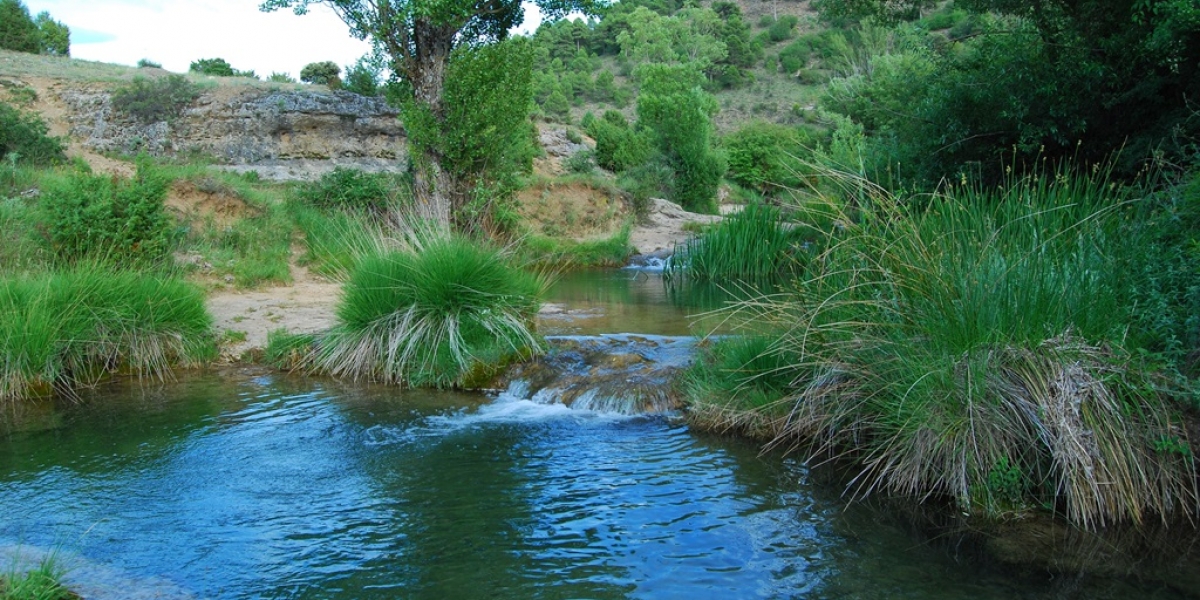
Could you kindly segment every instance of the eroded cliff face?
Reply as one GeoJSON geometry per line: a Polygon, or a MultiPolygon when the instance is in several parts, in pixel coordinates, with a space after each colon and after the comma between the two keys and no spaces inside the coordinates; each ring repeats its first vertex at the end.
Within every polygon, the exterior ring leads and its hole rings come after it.
{"type": "Polygon", "coordinates": [[[69,135],[91,151],[131,153],[144,152],[161,156],[191,153],[207,154],[229,165],[248,167],[291,161],[361,162],[382,165],[403,163],[406,156],[405,133],[396,110],[378,98],[368,98],[350,93],[313,89],[287,90],[251,87],[220,87],[208,90],[172,120],[146,124],[113,109],[110,89],[93,85],[60,89],[58,93],[67,110],[69,135]]]}

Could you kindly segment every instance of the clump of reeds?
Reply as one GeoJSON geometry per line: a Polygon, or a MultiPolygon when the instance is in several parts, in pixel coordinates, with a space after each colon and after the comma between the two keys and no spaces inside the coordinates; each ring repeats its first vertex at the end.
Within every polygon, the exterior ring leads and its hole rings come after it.
{"type": "Polygon", "coordinates": [[[920,498],[949,497],[966,510],[1001,512],[1023,506],[1054,506],[1074,522],[1088,527],[1178,513],[1195,514],[1200,505],[1192,447],[1172,397],[1182,393],[1153,361],[1143,359],[1130,330],[1138,282],[1129,275],[1144,240],[1128,209],[1133,200],[1101,180],[1059,176],[1016,181],[996,192],[954,188],[927,201],[923,210],[912,214],[887,195],[876,195],[844,229],[832,233],[810,265],[811,276],[779,294],[741,303],[734,310],[753,334],[768,337],[757,358],[747,359],[722,344],[695,368],[688,387],[696,421],[710,427],[736,427],[768,435],[772,445],[849,458],[862,466],[852,483],[857,494],[881,490],[920,498]],[[775,396],[774,402],[760,397],[763,389],[775,396]]]}
{"type": "Polygon", "coordinates": [[[173,277],[147,275],[107,268],[80,266],[64,272],[25,276],[0,280],[0,400],[13,401],[47,389],[69,390],[92,383],[106,373],[121,370],[162,377],[172,365],[202,358],[212,352],[211,319],[206,310],[201,290],[173,277]]]}
{"type": "Polygon", "coordinates": [[[389,250],[382,247],[356,260],[343,289],[343,296],[337,310],[339,324],[320,339],[312,362],[316,368],[338,375],[422,387],[460,387],[467,378],[477,379],[479,367],[502,362],[504,356],[542,347],[533,329],[533,320],[547,281],[514,265],[504,250],[449,233],[427,230],[410,234],[405,243],[389,250]]]}
{"type": "Polygon", "coordinates": [[[752,202],[741,211],[714,225],[676,248],[664,274],[668,281],[680,281],[684,279],[714,282],[731,281],[766,283],[793,272],[796,265],[795,246],[798,237],[782,221],[780,209],[752,202]]]}

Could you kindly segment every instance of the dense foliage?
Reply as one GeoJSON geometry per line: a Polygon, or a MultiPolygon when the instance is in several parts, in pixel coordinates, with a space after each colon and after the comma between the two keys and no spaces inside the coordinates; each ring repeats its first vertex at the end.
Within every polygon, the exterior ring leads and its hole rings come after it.
{"type": "Polygon", "coordinates": [[[135,76],[130,83],[119,87],[113,91],[111,103],[114,109],[147,124],[163,121],[168,121],[176,117],[193,101],[200,95],[200,88],[182,75],[172,74],[161,77],[150,78],[135,76]]]}
{"type": "Polygon", "coordinates": [[[332,89],[339,89],[341,86],[341,81],[339,76],[342,68],[332,61],[322,61],[307,64],[302,69],[300,73],[300,81],[318,85],[325,85],[332,89]]]}
{"type": "Polygon", "coordinates": [[[383,173],[370,173],[360,170],[342,167],[338,167],[325,174],[316,182],[298,187],[295,191],[295,198],[302,203],[324,209],[334,209],[380,213],[391,208],[398,208],[398,201],[403,190],[395,175],[383,173]]]}
{"type": "Polygon", "coordinates": [[[172,242],[172,222],[163,207],[169,181],[143,161],[133,179],[79,172],[72,173],[46,186],[39,197],[47,246],[60,260],[68,264],[86,260],[119,265],[157,264],[169,259],[172,242]]]}
{"type": "MultiPolygon", "coordinates": [[[[852,458],[861,471],[853,480],[860,494],[880,489],[907,496],[951,498],[963,510],[994,514],[1048,505],[1084,527],[1198,512],[1196,473],[1180,412],[1190,401],[1190,390],[1160,356],[1164,334],[1144,327],[1145,286],[1162,256],[1145,253],[1157,233],[1135,217],[1137,201],[1101,178],[1049,173],[1039,178],[1009,180],[1002,191],[959,186],[912,212],[885,195],[877,195],[848,229],[831,228],[821,250],[808,260],[810,275],[781,293],[744,303],[736,311],[751,339],[719,345],[694,369],[690,382],[694,420],[766,435],[777,445],[852,458]]],[[[1192,290],[1200,280],[1194,269],[1189,277],[1192,290]]]]}
{"type": "Polygon", "coordinates": [[[48,126],[38,115],[22,111],[4,102],[0,102],[0,159],[14,163],[18,162],[36,165],[46,165],[65,160],[65,148],[62,140],[48,135],[48,126]]]}
{"type": "MultiPolygon", "coordinates": [[[[922,186],[965,172],[981,172],[990,181],[997,182],[1006,164],[1029,169],[1043,159],[1099,163],[1119,152],[1118,171],[1123,177],[1136,173],[1145,161],[1165,159],[1174,162],[1192,155],[1200,130],[1192,100],[1200,95],[1200,9],[1187,0],[1144,2],[1110,0],[1013,2],[1008,0],[965,0],[956,6],[978,14],[957,13],[960,23],[971,27],[971,35],[964,36],[956,23],[945,36],[912,36],[923,30],[902,28],[900,48],[871,56],[867,70],[835,88],[829,104],[831,111],[846,105],[848,115],[865,128],[872,162],[878,171],[889,167],[910,173],[922,186]]],[[[858,16],[869,14],[890,18],[904,15],[892,9],[916,4],[864,2],[823,4],[827,14],[858,16]]]]}
{"type": "Polygon", "coordinates": [[[211,318],[205,309],[203,291],[176,278],[147,275],[82,264],[62,272],[0,279],[0,401],[6,402],[57,389],[71,389],[91,384],[107,373],[121,369],[161,377],[170,366],[212,355],[211,318]]]}
{"type": "MultiPolygon", "coordinates": [[[[507,39],[509,31],[522,22],[525,13],[520,3],[484,4],[459,0],[405,0],[398,2],[372,2],[361,0],[266,0],[260,5],[263,10],[290,8],[303,15],[311,4],[329,4],[357,38],[370,40],[388,56],[390,69],[398,81],[392,92],[403,107],[405,124],[420,123],[414,139],[414,196],[429,218],[461,230],[487,230],[498,216],[487,209],[501,203],[481,199],[479,191],[504,186],[503,181],[512,174],[495,167],[479,169],[474,148],[450,157],[442,153],[441,139],[465,140],[464,132],[481,122],[468,110],[451,102],[451,93],[478,99],[497,98],[497,93],[487,89],[450,88],[455,59],[461,62],[459,85],[496,84],[507,94],[529,85],[529,65],[518,45],[491,54],[486,46],[507,39]],[[483,62],[493,67],[522,68],[520,73],[470,73],[483,62]]],[[[545,19],[553,20],[574,11],[592,10],[592,0],[540,0],[536,3],[545,19]]],[[[521,121],[528,118],[529,102],[509,102],[491,106],[500,120],[510,124],[518,113],[521,121]]],[[[521,132],[510,130],[494,134],[483,128],[472,132],[480,137],[512,139],[521,132]]]]}

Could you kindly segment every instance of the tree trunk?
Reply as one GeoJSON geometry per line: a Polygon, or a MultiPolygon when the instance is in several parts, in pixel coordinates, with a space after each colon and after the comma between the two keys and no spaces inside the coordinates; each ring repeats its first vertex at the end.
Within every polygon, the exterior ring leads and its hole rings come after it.
{"type": "Polygon", "coordinates": [[[415,208],[418,215],[448,228],[453,227],[461,204],[460,182],[455,181],[452,173],[448,173],[440,147],[440,136],[445,118],[443,100],[447,69],[456,29],[436,26],[424,19],[417,19],[413,29],[414,53],[407,58],[405,71],[413,88],[413,102],[418,110],[426,111],[431,120],[421,126],[423,131],[408,130],[413,154],[415,208]]]}

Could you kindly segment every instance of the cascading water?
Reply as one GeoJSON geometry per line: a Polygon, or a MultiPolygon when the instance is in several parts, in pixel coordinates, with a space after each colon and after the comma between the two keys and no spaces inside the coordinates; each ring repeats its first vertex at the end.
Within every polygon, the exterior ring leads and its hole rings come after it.
{"type": "Polygon", "coordinates": [[[557,403],[576,409],[623,414],[662,414],[677,410],[681,406],[672,386],[672,379],[690,363],[697,341],[692,337],[621,334],[604,334],[592,336],[552,336],[546,339],[551,348],[546,356],[536,361],[517,366],[508,376],[509,383],[500,397],[524,399],[546,404],[557,403]]]}

